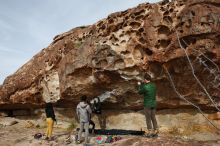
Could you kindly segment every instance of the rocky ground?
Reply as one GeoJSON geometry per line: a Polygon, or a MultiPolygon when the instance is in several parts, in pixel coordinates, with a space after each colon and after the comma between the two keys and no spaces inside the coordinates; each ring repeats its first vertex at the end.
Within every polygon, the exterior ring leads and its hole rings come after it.
{"type": "MultiPolygon", "coordinates": [[[[73,142],[69,143],[66,142],[69,133],[67,130],[59,128],[54,129],[54,138],[56,138],[52,141],[47,141],[42,139],[36,140],[38,139],[34,139],[34,134],[38,133],[39,132],[41,133],[45,131],[45,128],[32,128],[24,127],[23,123],[18,123],[16,124],[11,126],[1,127],[0,138],[0,142],[1,146],[40,146],[38,145],[47,146],[61,146],[65,145],[68,146],[72,146],[77,145],[73,142]]],[[[202,145],[207,146],[215,146],[220,145],[220,141],[207,141],[209,142],[194,141],[186,139],[174,137],[170,137],[166,135],[162,134],[159,137],[155,138],[147,138],[140,136],[121,136],[122,140],[109,144],[104,144],[102,145],[117,146],[144,146],[142,145],[149,146],[163,146],[169,146],[173,145],[178,146],[198,146],[202,145]]],[[[94,145],[98,145],[95,141],[96,135],[93,135],[90,140],[90,144],[94,145]]],[[[84,144],[79,144],[79,146],[83,145],[84,144]]]]}
{"type": "MultiPolygon", "coordinates": [[[[167,110],[158,111],[157,116],[158,122],[160,126],[160,133],[159,137],[155,138],[148,138],[140,136],[121,136],[122,140],[109,144],[104,145],[115,146],[157,146],[172,146],[170,145],[179,146],[201,146],[199,145],[215,146],[220,145],[220,136],[215,129],[208,124],[201,115],[193,110],[184,110],[182,109],[173,111],[167,110]]],[[[24,116],[7,117],[2,115],[0,118],[0,146],[40,146],[38,145],[47,146],[47,145],[54,146],[71,146],[75,145],[74,140],[74,131],[71,137],[71,143],[67,143],[68,136],[71,130],[76,128],[77,124],[73,117],[72,109],[55,109],[56,116],[58,122],[54,126],[54,141],[48,141],[41,139],[34,139],[34,134],[39,133],[44,133],[46,130],[45,116],[43,110],[35,111],[35,115],[29,116],[24,116]]],[[[121,129],[140,130],[140,126],[145,125],[143,115],[139,112],[132,113],[132,112],[126,114],[121,112],[117,114],[113,111],[105,111],[105,113],[109,115],[106,119],[106,129],[121,129]]],[[[97,145],[95,140],[98,135],[92,135],[90,141],[91,145],[97,145]]],[[[213,114],[206,114],[211,119],[209,120],[218,118],[217,116],[213,116],[213,114]]],[[[99,122],[96,116],[94,116],[93,119],[97,124],[97,128],[99,128],[99,122]]],[[[219,120],[211,120],[216,124],[218,124],[219,120]]],[[[17,112],[17,114],[22,114],[21,112],[17,112]]],[[[106,138],[105,135],[101,137],[106,138]]]]}

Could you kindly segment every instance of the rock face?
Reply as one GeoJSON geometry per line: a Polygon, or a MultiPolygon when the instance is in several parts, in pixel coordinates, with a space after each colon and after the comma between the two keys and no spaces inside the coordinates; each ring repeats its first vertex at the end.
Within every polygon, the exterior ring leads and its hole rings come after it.
{"type": "Polygon", "coordinates": [[[78,102],[81,95],[86,95],[91,98],[102,94],[108,91],[114,91],[110,98],[104,103],[104,108],[115,109],[141,109],[143,105],[141,96],[137,94],[137,81],[141,79],[145,73],[152,76],[158,88],[158,108],[162,109],[167,108],[180,108],[191,107],[188,103],[180,99],[174,91],[169,79],[168,73],[170,74],[178,92],[192,102],[204,108],[213,108],[213,105],[201,87],[196,80],[193,74],[199,79],[216,103],[220,103],[220,72],[219,68],[220,58],[220,1],[214,0],[177,0],[170,2],[165,0],[159,3],[153,4],[141,4],[135,8],[124,11],[111,14],[105,19],[101,20],[93,25],[89,26],[75,28],[65,33],[56,36],[51,44],[36,55],[12,75],[6,78],[2,86],[0,86],[0,109],[31,108],[39,107],[48,101],[58,101],[59,106],[65,107],[74,105],[78,102]],[[186,53],[193,67],[193,71],[186,57],[186,53]]]}

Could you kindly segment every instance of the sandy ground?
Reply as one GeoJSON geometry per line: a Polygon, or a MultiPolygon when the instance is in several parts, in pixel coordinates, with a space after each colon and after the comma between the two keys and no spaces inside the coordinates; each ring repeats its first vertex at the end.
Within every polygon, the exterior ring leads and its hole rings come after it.
{"type": "MultiPolygon", "coordinates": [[[[19,121],[19,123],[12,125],[5,126],[1,125],[0,130],[0,146],[54,146],[75,146],[74,139],[74,135],[70,136],[73,138],[70,143],[66,143],[69,133],[66,129],[60,128],[55,128],[53,133],[54,137],[54,141],[47,141],[43,139],[34,139],[34,134],[39,133],[44,133],[46,129],[44,128],[46,127],[42,128],[31,127],[30,124],[28,126],[27,122],[23,121],[24,122],[19,121]]],[[[210,146],[220,146],[220,141],[207,141],[205,142],[195,141],[168,136],[160,133],[159,137],[155,138],[147,138],[140,136],[121,136],[122,140],[109,144],[102,144],[100,145],[115,146],[167,146],[195,146],[199,145],[210,146]]],[[[92,146],[99,145],[95,143],[95,139],[98,135],[91,135],[90,138],[90,144],[92,144],[92,146]]],[[[78,146],[82,146],[85,144],[78,144],[78,146]]]]}
{"type": "MultiPolygon", "coordinates": [[[[220,134],[211,128],[204,125],[207,123],[201,115],[197,114],[189,114],[188,110],[186,113],[179,113],[169,114],[167,113],[158,115],[158,119],[160,127],[160,132],[159,137],[155,138],[148,138],[141,136],[121,136],[122,140],[109,144],[102,144],[100,145],[115,146],[220,146],[220,134]]],[[[22,116],[10,117],[0,116],[0,146],[75,146],[75,140],[74,131],[71,137],[70,143],[67,143],[70,131],[74,126],[77,127],[77,123],[74,123],[73,116],[74,114],[65,109],[60,110],[56,109],[56,114],[58,123],[54,125],[54,129],[53,133],[54,139],[53,141],[47,141],[42,138],[40,139],[34,139],[34,135],[37,133],[45,133],[46,129],[45,114],[42,110],[34,116],[22,116]]],[[[125,129],[125,128],[133,130],[134,129],[138,129],[137,127],[133,127],[130,125],[145,125],[143,115],[135,113],[135,117],[132,113],[122,114],[110,116],[108,120],[108,128],[125,129]]],[[[95,140],[98,135],[90,135],[90,144],[94,146],[98,145],[95,140]]],[[[83,144],[79,144],[78,146],[83,146],[83,144]]],[[[99,122],[95,119],[96,124],[99,122]]],[[[215,122],[218,124],[219,120],[215,122]]],[[[104,138],[106,136],[101,136],[104,138]]]]}

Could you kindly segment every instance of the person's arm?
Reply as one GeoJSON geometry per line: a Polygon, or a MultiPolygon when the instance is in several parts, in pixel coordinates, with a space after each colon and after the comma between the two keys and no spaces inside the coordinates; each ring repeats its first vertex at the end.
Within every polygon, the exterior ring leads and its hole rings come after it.
{"type": "Polygon", "coordinates": [[[89,122],[91,120],[91,116],[92,112],[90,105],[89,104],[86,108],[88,116],[89,122]]]}
{"type": "Polygon", "coordinates": [[[144,94],[146,92],[144,86],[144,84],[142,84],[138,86],[138,93],[140,94],[144,94]]]}
{"type": "Polygon", "coordinates": [[[46,107],[45,111],[46,115],[46,118],[49,118],[50,114],[48,109],[46,107]]]}
{"type": "Polygon", "coordinates": [[[90,106],[88,104],[87,110],[89,114],[92,114],[92,111],[90,106]]]}
{"type": "Polygon", "coordinates": [[[56,119],[53,108],[51,110],[51,118],[54,120],[52,121],[56,121],[56,119]]]}
{"type": "Polygon", "coordinates": [[[99,97],[97,97],[98,101],[99,104],[101,102],[99,97]]]}
{"type": "Polygon", "coordinates": [[[77,106],[76,111],[77,119],[80,120],[80,113],[78,108],[77,106]]]}
{"type": "Polygon", "coordinates": [[[97,109],[101,110],[101,102],[99,98],[98,97],[97,109]]]}

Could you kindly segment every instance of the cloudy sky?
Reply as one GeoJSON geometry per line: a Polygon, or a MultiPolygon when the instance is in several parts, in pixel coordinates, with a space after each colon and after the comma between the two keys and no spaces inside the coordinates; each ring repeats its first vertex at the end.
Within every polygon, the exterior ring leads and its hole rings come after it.
{"type": "Polygon", "coordinates": [[[51,43],[54,36],[78,26],[92,24],[114,12],[124,10],[136,6],[141,3],[147,2],[154,3],[160,0],[0,0],[0,37],[1,35],[0,44],[0,84],[2,84],[6,76],[7,76],[13,73],[20,67],[29,60],[37,53],[42,49],[46,47],[51,43]]]}

